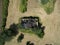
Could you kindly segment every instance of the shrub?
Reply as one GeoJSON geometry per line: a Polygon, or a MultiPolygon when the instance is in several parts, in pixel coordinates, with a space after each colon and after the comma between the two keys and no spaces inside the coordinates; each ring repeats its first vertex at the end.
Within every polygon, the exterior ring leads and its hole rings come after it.
{"type": "Polygon", "coordinates": [[[26,10],[27,12],[27,1],[29,0],[21,0],[20,6],[20,10],[23,14],[26,10]]]}
{"type": "Polygon", "coordinates": [[[0,35],[0,45],[4,45],[5,44],[5,40],[6,42],[9,38],[8,34],[7,36],[7,31],[3,31],[0,35]]]}
{"type": "Polygon", "coordinates": [[[3,29],[5,30],[1,32],[0,37],[0,45],[4,45],[5,41],[9,41],[14,38],[12,37],[15,36],[18,34],[18,30],[16,24],[12,24],[9,29],[3,29]]]}
{"type": "Polygon", "coordinates": [[[19,42],[21,42],[24,37],[24,34],[21,33],[21,36],[20,34],[17,40],[19,42]]]}
{"type": "MultiPolygon", "coordinates": [[[[3,6],[2,17],[2,30],[5,30],[6,20],[8,14],[8,10],[9,0],[3,0],[3,6]]],[[[5,44],[5,40],[7,40],[7,36],[8,37],[5,32],[7,31],[2,31],[2,33],[0,35],[0,45],[4,45],[5,44]]]]}
{"type": "Polygon", "coordinates": [[[47,14],[49,14],[53,12],[54,8],[52,7],[46,7],[45,12],[46,10],[47,14]]]}
{"type": "Polygon", "coordinates": [[[10,41],[11,39],[11,34],[9,30],[6,30],[2,32],[0,36],[0,38],[4,39],[1,41],[10,41]],[[9,31],[9,32],[8,33],[8,31],[9,31]],[[10,33],[10,34],[9,35],[9,33],[10,33]]]}
{"type": "MultiPolygon", "coordinates": [[[[40,22],[38,17],[37,16],[38,20],[38,26],[32,28],[32,27],[27,28],[23,28],[25,27],[21,25],[24,24],[20,21],[22,20],[19,20],[18,27],[20,31],[25,33],[36,34],[38,37],[43,38],[44,34],[44,32],[45,26],[42,26],[42,23],[40,22]]],[[[30,18],[34,18],[36,17],[32,17],[30,18]]],[[[24,18],[26,18],[25,16],[24,18]]],[[[28,16],[28,18],[29,18],[29,17],[28,16]]],[[[28,24],[28,23],[27,22],[27,24],[28,24]]]]}
{"type": "Polygon", "coordinates": [[[44,34],[45,34],[44,31],[45,27],[43,25],[41,28],[41,26],[37,28],[28,28],[30,29],[20,28],[22,27],[19,28],[21,32],[33,34],[36,34],[39,38],[43,38],[44,34]]]}
{"type": "Polygon", "coordinates": [[[34,43],[29,44],[32,45],[34,45],[34,43]]]}
{"type": "Polygon", "coordinates": [[[4,45],[5,43],[5,41],[0,41],[0,45],[4,45]]]}
{"type": "Polygon", "coordinates": [[[37,29],[36,28],[32,30],[34,33],[35,34],[40,38],[43,38],[44,34],[44,30],[41,29],[43,28],[37,29]]]}
{"type": "Polygon", "coordinates": [[[47,14],[51,14],[54,10],[54,7],[56,0],[41,0],[41,3],[43,7],[47,14]]]}
{"type": "Polygon", "coordinates": [[[43,38],[44,34],[44,32],[42,32],[41,30],[35,34],[39,35],[38,36],[38,37],[43,38]]]}
{"type": "Polygon", "coordinates": [[[30,41],[27,41],[26,45],[30,45],[30,41]]]}
{"type": "Polygon", "coordinates": [[[10,25],[9,31],[10,29],[12,36],[16,36],[18,33],[18,29],[17,25],[13,23],[14,24],[10,25]]]}
{"type": "Polygon", "coordinates": [[[32,41],[27,41],[26,45],[33,45],[35,44],[30,42],[32,41]]]}
{"type": "Polygon", "coordinates": [[[48,0],[41,0],[41,2],[43,5],[48,3],[50,1],[48,0]]]}
{"type": "Polygon", "coordinates": [[[7,18],[8,12],[8,10],[9,0],[3,0],[3,7],[2,18],[2,30],[6,29],[5,28],[7,18]]]}
{"type": "Polygon", "coordinates": [[[0,34],[0,45],[4,45],[5,43],[5,41],[3,37],[5,37],[0,34]]]}

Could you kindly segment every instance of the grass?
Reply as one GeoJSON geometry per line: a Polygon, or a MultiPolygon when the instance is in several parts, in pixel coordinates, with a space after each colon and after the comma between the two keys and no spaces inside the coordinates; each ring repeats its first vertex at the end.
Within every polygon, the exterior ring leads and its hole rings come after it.
{"type": "Polygon", "coordinates": [[[43,30],[40,28],[30,28],[26,29],[21,27],[21,23],[19,27],[18,25],[18,27],[20,31],[21,32],[25,33],[34,34],[38,36],[39,38],[43,38],[44,34],[44,30],[43,30]]]}
{"type": "Polygon", "coordinates": [[[54,7],[56,0],[41,0],[41,3],[43,7],[47,14],[51,14],[54,10],[54,7]]]}
{"type": "Polygon", "coordinates": [[[21,0],[20,5],[20,11],[23,13],[27,11],[27,1],[29,0],[21,0]]]}
{"type": "Polygon", "coordinates": [[[9,0],[3,0],[3,6],[2,17],[2,30],[6,29],[5,28],[7,18],[8,14],[8,10],[9,0]]]}
{"type": "Polygon", "coordinates": [[[48,3],[50,1],[48,0],[41,0],[41,2],[43,5],[48,3]]]}
{"type": "MultiPolygon", "coordinates": [[[[39,19],[39,17],[37,17],[38,19],[38,27],[30,28],[25,28],[25,27],[21,25],[21,19],[20,21],[21,17],[19,20],[19,23],[17,24],[18,30],[19,30],[24,33],[34,34],[38,36],[39,38],[43,38],[44,34],[44,32],[45,26],[42,26],[42,24],[39,19]]],[[[34,18],[33,16],[32,18],[34,18]]]]}
{"type": "Polygon", "coordinates": [[[30,29],[19,29],[21,32],[33,34],[34,32],[30,29]]]}
{"type": "Polygon", "coordinates": [[[17,26],[14,24],[12,24],[9,29],[6,29],[0,33],[0,45],[4,45],[6,41],[11,41],[18,33],[17,26]]]}
{"type": "Polygon", "coordinates": [[[0,45],[4,45],[5,44],[5,40],[7,40],[8,36],[6,34],[4,30],[5,30],[5,27],[8,14],[8,10],[9,0],[3,0],[3,5],[2,16],[2,31],[3,31],[0,35],[0,45]]]}
{"type": "Polygon", "coordinates": [[[34,34],[38,36],[39,38],[43,38],[44,34],[44,32],[40,29],[18,29],[22,32],[25,33],[34,34]]]}
{"type": "MultiPolygon", "coordinates": [[[[16,24],[12,23],[14,24],[10,25],[10,28],[3,31],[2,32],[0,35],[0,45],[4,45],[6,41],[10,41],[19,33],[18,30],[22,31],[21,32],[33,34],[37,35],[39,38],[43,38],[44,34],[44,30],[43,30],[40,28],[29,28],[27,29],[22,27],[21,29],[21,24],[16,24]]],[[[24,36],[22,34],[23,37],[19,36],[17,40],[18,40],[18,42],[22,40],[23,38],[24,36]]]]}

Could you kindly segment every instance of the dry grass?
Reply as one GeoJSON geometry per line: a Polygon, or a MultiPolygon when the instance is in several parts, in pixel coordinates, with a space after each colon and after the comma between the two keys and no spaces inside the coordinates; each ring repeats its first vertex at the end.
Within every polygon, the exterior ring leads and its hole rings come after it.
{"type": "Polygon", "coordinates": [[[6,28],[9,28],[10,25],[14,23],[18,23],[19,18],[25,16],[37,16],[41,18],[41,22],[42,22],[45,27],[46,25],[45,31],[45,35],[43,39],[39,39],[37,36],[29,34],[27,34],[26,32],[25,37],[22,42],[23,43],[17,43],[17,41],[16,40],[19,34],[10,42],[7,43],[7,41],[5,45],[25,45],[27,40],[28,42],[29,40],[35,43],[35,45],[44,45],[48,43],[48,44],[52,43],[50,44],[56,45],[60,45],[60,34],[59,36],[60,32],[60,7],[59,3],[60,5],[60,0],[56,0],[55,9],[54,7],[54,12],[52,14],[48,15],[47,15],[43,9],[43,8],[40,7],[38,1],[36,0],[28,0],[28,8],[27,12],[23,13],[22,14],[19,10],[19,0],[10,0],[10,2],[8,12],[9,12],[8,15],[6,25],[7,23],[6,28]]]}

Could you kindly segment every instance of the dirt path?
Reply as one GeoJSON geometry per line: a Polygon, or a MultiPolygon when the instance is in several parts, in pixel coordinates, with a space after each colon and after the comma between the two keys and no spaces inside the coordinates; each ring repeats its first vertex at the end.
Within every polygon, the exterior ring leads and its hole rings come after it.
{"type": "Polygon", "coordinates": [[[6,28],[10,28],[8,27],[13,23],[18,23],[19,18],[25,16],[32,16],[30,15],[35,16],[37,16],[41,18],[41,22],[42,22],[44,26],[45,24],[46,29],[45,27],[45,35],[43,39],[39,39],[37,36],[28,34],[25,34],[25,38],[23,39],[22,43],[20,43],[18,44],[16,40],[19,34],[10,42],[6,43],[6,45],[25,45],[27,40],[28,42],[29,40],[35,43],[35,45],[44,45],[48,43],[48,44],[59,45],[60,45],[59,41],[60,43],[60,35],[59,37],[60,31],[60,7],[59,3],[60,5],[60,0],[57,0],[55,6],[54,12],[52,14],[48,15],[46,14],[42,7],[40,7],[38,1],[36,0],[28,0],[28,11],[23,14],[19,11],[19,0],[10,0],[9,8],[8,11],[8,15],[6,25],[7,23],[6,28]]]}

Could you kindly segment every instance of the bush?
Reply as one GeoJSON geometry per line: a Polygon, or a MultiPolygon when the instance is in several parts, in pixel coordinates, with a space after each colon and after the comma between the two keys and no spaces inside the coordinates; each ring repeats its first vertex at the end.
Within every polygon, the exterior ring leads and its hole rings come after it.
{"type": "Polygon", "coordinates": [[[49,14],[53,12],[54,8],[52,7],[46,7],[45,12],[46,10],[47,14],[49,14]]]}
{"type": "MultiPolygon", "coordinates": [[[[32,27],[28,28],[23,28],[25,27],[21,25],[24,23],[20,22],[20,21],[19,19],[18,28],[19,28],[21,32],[33,34],[36,34],[39,38],[43,38],[44,34],[44,32],[45,26],[42,26],[42,22],[41,24],[38,17],[37,16],[38,20],[38,26],[33,28],[32,27]]],[[[34,18],[36,17],[32,17],[30,18],[34,18]]],[[[25,18],[26,18],[26,17],[25,16],[25,18]]]]}
{"type": "Polygon", "coordinates": [[[36,29],[36,28],[32,30],[34,34],[36,34],[39,38],[43,38],[44,34],[44,30],[42,28],[38,29],[36,29]]]}
{"type": "Polygon", "coordinates": [[[34,43],[29,44],[32,45],[34,45],[34,43]]]}
{"type": "Polygon", "coordinates": [[[44,34],[44,32],[42,32],[41,30],[36,33],[38,36],[38,37],[43,38],[44,34]]]}
{"type": "Polygon", "coordinates": [[[5,43],[5,41],[9,41],[14,38],[12,37],[15,36],[18,34],[18,30],[16,24],[12,24],[9,29],[5,29],[7,30],[3,29],[5,30],[1,32],[0,37],[0,45],[4,45],[5,43]]]}
{"type": "Polygon", "coordinates": [[[3,0],[3,7],[2,18],[2,30],[6,29],[5,28],[7,18],[8,12],[8,10],[9,0],[3,0]]]}
{"type": "Polygon", "coordinates": [[[41,2],[43,5],[48,3],[50,1],[48,0],[41,0],[41,2]]]}
{"type": "Polygon", "coordinates": [[[9,41],[13,38],[11,38],[12,36],[10,35],[12,35],[10,31],[8,30],[6,30],[1,33],[0,38],[4,39],[1,41],[9,41]]]}
{"type": "Polygon", "coordinates": [[[27,41],[26,45],[33,45],[35,44],[30,42],[32,41],[27,41]]]}
{"type": "Polygon", "coordinates": [[[0,34],[0,45],[4,45],[5,43],[5,41],[3,37],[5,37],[0,34]]]}
{"type": "Polygon", "coordinates": [[[4,45],[5,43],[5,41],[1,41],[0,44],[0,45],[4,45]]]}
{"type": "MultiPolygon", "coordinates": [[[[8,10],[9,0],[3,0],[3,7],[2,18],[2,30],[5,30],[6,20],[8,19],[6,19],[8,14],[8,10]]],[[[3,31],[0,35],[0,45],[4,45],[5,44],[5,40],[7,40],[7,36],[8,37],[5,32],[7,31],[3,31]]]]}
{"type": "Polygon", "coordinates": [[[26,45],[29,45],[30,43],[30,41],[27,41],[26,45]]]}
{"type": "Polygon", "coordinates": [[[7,31],[3,31],[0,35],[0,45],[4,45],[5,44],[5,40],[6,42],[9,38],[8,34],[7,36],[7,31]]]}
{"type": "Polygon", "coordinates": [[[24,37],[24,34],[21,33],[21,36],[20,34],[17,40],[19,42],[21,42],[24,37]]]}
{"type": "Polygon", "coordinates": [[[43,7],[47,14],[51,14],[54,10],[54,7],[56,0],[41,0],[41,3],[43,7]]]}
{"type": "Polygon", "coordinates": [[[17,25],[13,23],[14,24],[10,25],[9,31],[10,29],[12,36],[16,36],[18,33],[18,29],[17,25]]]}
{"type": "Polygon", "coordinates": [[[20,10],[23,14],[26,10],[27,12],[27,1],[29,0],[21,0],[20,9],[20,10]]]}
{"type": "Polygon", "coordinates": [[[28,28],[30,29],[20,28],[22,27],[19,28],[21,32],[33,34],[36,34],[39,38],[43,38],[43,37],[45,33],[44,32],[45,26],[40,27],[42,26],[38,27],[39,28],[28,28]]]}

